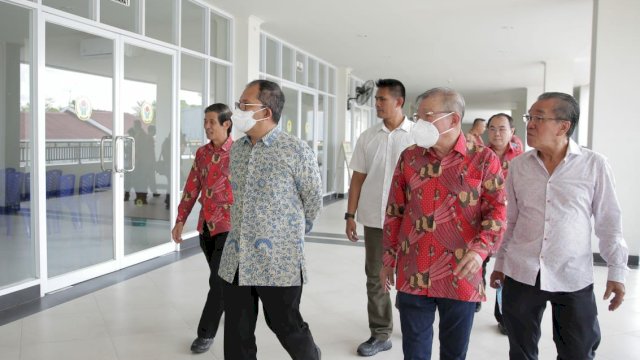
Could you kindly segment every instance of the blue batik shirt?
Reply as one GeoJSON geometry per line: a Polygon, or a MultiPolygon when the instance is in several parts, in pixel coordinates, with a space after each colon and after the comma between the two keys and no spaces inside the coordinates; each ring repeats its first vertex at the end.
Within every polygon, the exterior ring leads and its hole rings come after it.
{"type": "Polygon", "coordinates": [[[315,154],[304,141],[283,132],[278,128],[274,128],[254,145],[246,135],[232,145],[230,159],[231,185],[235,201],[231,209],[231,228],[223,251],[219,272],[220,278],[232,283],[237,269],[239,286],[298,286],[307,281],[304,254],[304,236],[322,208],[321,178],[315,154]]]}

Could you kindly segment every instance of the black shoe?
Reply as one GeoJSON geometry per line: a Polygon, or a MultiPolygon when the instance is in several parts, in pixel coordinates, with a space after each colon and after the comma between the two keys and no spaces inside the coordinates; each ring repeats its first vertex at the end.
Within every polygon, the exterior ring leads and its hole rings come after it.
{"type": "Polygon", "coordinates": [[[197,337],[193,342],[191,346],[191,351],[194,353],[203,353],[209,350],[209,349],[213,342],[213,338],[205,338],[197,337]]]}
{"type": "Polygon", "coordinates": [[[358,355],[363,356],[372,356],[376,354],[381,351],[386,351],[392,348],[391,340],[387,339],[388,340],[381,340],[371,337],[367,341],[363,343],[358,346],[357,351],[358,355]]]}
{"type": "Polygon", "coordinates": [[[498,328],[501,334],[506,335],[508,335],[508,332],[506,328],[503,323],[498,323],[498,328]]]}
{"type": "Polygon", "coordinates": [[[481,302],[477,302],[476,305],[475,312],[477,313],[481,310],[482,304],[481,302]]]}

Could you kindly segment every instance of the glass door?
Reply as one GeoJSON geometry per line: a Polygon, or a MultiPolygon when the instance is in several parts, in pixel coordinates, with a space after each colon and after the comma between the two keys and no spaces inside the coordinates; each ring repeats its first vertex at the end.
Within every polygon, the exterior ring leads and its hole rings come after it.
{"type": "MultiPolygon", "coordinates": [[[[45,265],[48,282],[44,287],[48,292],[113,270],[117,267],[114,234],[114,211],[112,177],[113,150],[112,143],[104,140],[112,137],[114,132],[114,112],[113,103],[115,62],[114,57],[115,39],[90,27],[64,26],[62,21],[58,23],[47,22],[45,26],[45,63],[40,76],[40,89],[43,93],[44,105],[44,133],[44,159],[40,158],[39,177],[45,185],[45,197],[41,203],[46,209],[46,260],[45,265]]],[[[33,191],[33,196],[38,196],[41,192],[33,191]]],[[[40,241],[45,241],[42,235],[40,241]]]]}
{"type": "Polygon", "coordinates": [[[123,205],[123,250],[125,257],[137,254],[130,262],[136,262],[174,249],[170,236],[170,208],[167,204],[171,172],[164,169],[167,164],[173,164],[173,151],[165,151],[160,162],[163,143],[172,137],[172,125],[175,119],[174,108],[175,99],[174,84],[175,52],[126,38],[123,44],[123,76],[120,88],[120,114],[123,127],[124,145],[124,192],[121,201],[123,205]]]}

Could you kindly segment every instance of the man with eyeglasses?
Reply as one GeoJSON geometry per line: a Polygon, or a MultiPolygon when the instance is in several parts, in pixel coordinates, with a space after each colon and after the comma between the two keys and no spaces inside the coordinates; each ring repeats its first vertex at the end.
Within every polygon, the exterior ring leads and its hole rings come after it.
{"type": "Polygon", "coordinates": [[[278,126],[285,100],[284,94],[278,84],[267,80],[255,80],[246,86],[232,116],[234,127],[247,135],[233,143],[230,156],[231,185],[234,201],[231,211],[231,228],[221,259],[219,274],[224,281],[225,314],[224,347],[225,358],[236,360],[255,360],[257,351],[255,333],[259,299],[262,303],[267,324],[292,358],[298,360],[320,360],[320,350],[315,343],[307,323],[302,318],[299,308],[306,271],[304,255],[304,237],[322,208],[322,189],[319,169],[314,152],[305,142],[282,131],[278,126]]]}
{"type": "Polygon", "coordinates": [[[383,120],[379,123],[374,125],[361,134],[356,144],[350,164],[353,173],[350,184],[346,216],[346,236],[355,243],[359,238],[356,229],[356,210],[358,222],[364,225],[365,265],[367,296],[367,309],[370,332],[370,338],[359,345],[356,352],[361,356],[370,356],[391,349],[392,345],[390,338],[393,330],[393,315],[390,295],[382,291],[379,275],[382,264],[382,231],[385,208],[392,176],[398,157],[403,150],[414,143],[410,133],[413,123],[404,115],[402,110],[405,100],[405,87],[400,81],[393,79],[379,79],[376,84],[378,89],[375,98],[376,115],[383,120]]]}
{"type": "MultiPolygon", "coordinates": [[[[513,142],[513,138],[515,130],[512,117],[504,113],[498,113],[489,118],[487,124],[489,147],[499,158],[501,165],[503,178],[507,180],[509,164],[512,160],[523,152],[521,147],[513,142]]],[[[501,333],[506,335],[507,331],[504,325],[498,301],[495,302],[494,315],[498,323],[498,327],[501,333]]],[[[490,259],[488,256],[483,263],[483,282],[486,284],[485,278],[486,274],[486,266],[490,259]]]]}
{"type": "Polygon", "coordinates": [[[506,197],[500,164],[496,155],[488,148],[468,142],[460,129],[465,105],[462,95],[449,88],[434,88],[420,95],[416,101],[419,119],[411,131],[417,145],[408,148],[401,154],[392,179],[384,226],[383,245],[383,267],[379,275],[386,291],[395,283],[398,291],[397,303],[400,313],[404,359],[426,360],[431,358],[435,314],[437,309],[439,318],[440,359],[465,359],[477,302],[486,300],[482,275],[482,262],[500,243],[506,215],[506,197]]]}
{"type": "Polygon", "coordinates": [[[580,146],[570,138],[579,120],[579,105],[573,97],[565,93],[551,92],[540,95],[524,118],[527,123],[527,143],[534,148],[511,161],[507,182],[508,202],[508,225],[503,244],[497,255],[495,267],[490,279],[491,286],[497,287],[497,280],[502,284],[503,316],[510,342],[509,359],[538,359],[538,344],[541,334],[540,324],[547,302],[552,303],[553,335],[559,359],[593,359],[601,339],[597,316],[597,308],[593,287],[592,225],[599,240],[600,254],[607,264],[608,272],[604,301],[614,295],[609,304],[609,311],[616,310],[623,302],[627,269],[628,250],[622,235],[620,207],[615,192],[613,173],[606,159],[600,154],[580,146]]]}

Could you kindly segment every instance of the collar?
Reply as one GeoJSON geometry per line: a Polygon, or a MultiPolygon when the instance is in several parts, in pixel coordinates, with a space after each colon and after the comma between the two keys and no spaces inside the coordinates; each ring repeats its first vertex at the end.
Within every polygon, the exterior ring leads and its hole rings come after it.
{"type": "MultiPolygon", "coordinates": [[[[409,133],[414,123],[405,116],[403,120],[399,126],[395,129],[392,131],[401,130],[409,133]]],[[[383,121],[381,122],[380,122],[378,131],[383,131],[387,133],[393,132],[389,130],[385,125],[383,121]]]]}
{"type": "MultiPolygon", "coordinates": [[[[509,143],[508,141],[507,147],[504,153],[505,154],[517,151],[515,147],[513,146],[514,144],[510,141],[509,143]]],[[[488,146],[492,151],[496,152],[495,149],[492,144],[489,144],[488,146]]]]}
{"type": "Polygon", "coordinates": [[[211,149],[213,151],[217,151],[228,152],[232,146],[233,142],[231,135],[229,135],[226,140],[222,145],[220,148],[216,148],[213,143],[213,141],[211,141],[207,144],[211,149]]]}
{"type": "MultiPolygon", "coordinates": [[[[277,139],[280,133],[282,132],[279,126],[276,126],[261,138],[258,142],[262,142],[267,146],[269,146],[273,144],[277,139]]],[[[250,144],[251,146],[251,141],[250,136],[246,135],[239,141],[241,141],[246,144],[250,144]]]]}
{"type": "MultiPolygon", "coordinates": [[[[464,157],[467,153],[467,141],[462,131],[461,131],[457,140],[454,146],[449,154],[448,154],[444,156],[449,156],[452,152],[456,152],[460,154],[464,157]]],[[[435,152],[433,148],[429,148],[428,152],[431,152],[435,157],[435,152]]]]}

